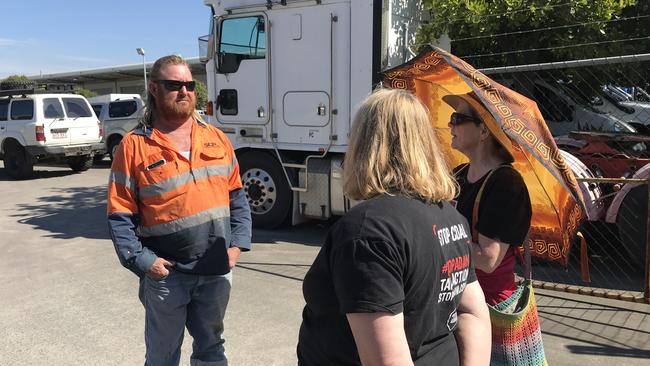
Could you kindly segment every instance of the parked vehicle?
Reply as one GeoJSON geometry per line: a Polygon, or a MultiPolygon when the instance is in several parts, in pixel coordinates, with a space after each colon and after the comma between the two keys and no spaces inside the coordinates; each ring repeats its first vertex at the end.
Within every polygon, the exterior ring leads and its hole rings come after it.
{"type": "Polygon", "coordinates": [[[504,85],[536,101],[549,129],[553,136],[565,136],[574,131],[593,131],[609,133],[635,133],[638,131],[633,126],[614,115],[608,114],[594,107],[592,101],[573,91],[568,87],[559,82],[552,83],[540,78],[516,77],[505,80],[496,80],[504,85]]]}
{"type": "MultiPolygon", "coordinates": [[[[650,101],[636,100],[634,96],[621,87],[612,85],[607,85],[602,87],[603,97],[598,99],[593,103],[594,107],[606,113],[611,114],[635,127],[636,129],[645,134],[650,134],[650,101]]],[[[639,96],[643,96],[645,91],[637,87],[636,90],[629,90],[639,96]]]]}
{"type": "Polygon", "coordinates": [[[139,94],[109,94],[88,98],[88,100],[91,104],[93,109],[102,123],[104,130],[104,135],[103,142],[107,153],[112,160],[113,154],[123,137],[127,133],[137,126],[138,122],[142,115],[144,104],[139,94]]]}
{"type": "Polygon", "coordinates": [[[58,161],[64,161],[73,171],[84,171],[92,167],[93,155],[105,153],[101,143],[102,131],[100,123],[87,100],[82,95],[68,94],[38,94],[32,89],[23,89],[0,90],[0,151],[4,160],[5,171],[14,179],[24,179],[32,176],[34,164],[58,161]]]}
{"type": "Polygon", "coordinates": [[[199,38],[204,44],[208,91],[207,120],[227,134],[236,150],[245,190],[252,209],[254,226],[271,228],[280,225],[291,214],[294,224],[305,218],[325,219],[345,213],[352,203],[343,195],[341,187],[341,163],[347,147],[350,124],[357,105],[367,96],[378,81],[381,70],[404,63],[411,56],[408,45],[413,43],[416,29],[426,15],[419,2],[363,0],[284,1],[242,0],[205,0],[212,11],[211,35],[199,38]]]}
{"type": "MultiPolygon", "coordinates": [[[[567,162],[578,179],[594,177],[646,179],[650,178],[650,136],[635,134],[584,132],[574,132],[565,137],[556,137],[556,142],[567,162]]],[[[645,268],[645,261],[648,205],[647,186],[639,183],[615,184],[600,184],[584,182],[580,184],[587,210],[588,221],[600,221],[612,226],[617,231],[622,253],[639,269],[645,268]]]]}

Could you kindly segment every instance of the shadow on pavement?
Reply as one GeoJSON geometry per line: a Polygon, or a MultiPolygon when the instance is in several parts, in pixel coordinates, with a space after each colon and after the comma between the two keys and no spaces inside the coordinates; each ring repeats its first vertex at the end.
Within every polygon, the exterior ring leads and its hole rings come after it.
{"type": "Polygon", "coordinates": [[[614,356],[632,358],[650,358],[650,306],[643,304],[633,304],[621,303],[619,307],[616,302],[598,298],[578,297],[567,298],[562,294],[553,295],[550,291],[542,294],[536,294],[539,315],[542,322],[542,333],[546,336],[551,336],[574,342],[565,346],[570,353],[579,355],[614,356]]]}
{"type": "MultiPolygon", "coordinates": [[[[62,177],[76,174],[80,174],[71,170],[40,170],[35,167],[34,173],[32,177],[25,180],[46,179],[51,178],[62,177]]],[[[0,171],[0,181],[13,181],[16,179],[11,178],[6,172],[6,171],[3,167],[0,171]]]]}
{"type": "Polygon", "coordinates": [[[109,239],[106,218],[106,185],[92,187],[83,187],[52,189],[49,194],[37,198],[35,204],[21,204],[17,206],[18,213],[11,215],[17,218],[18,222],[32,226],[38,229],[50,232],[49,237],[64,239],[76,238],[80,237],[94,239],[109,239]]]}
{"type": "Polygon", "coordinates": [[[293,243],[311,246],[320,246],[324,243],[327,232],[336,219],[330,219],[332,220],[315,223],[313,221],[294,226],[286,225],[279,228],[271,230],[259,229],[253,229],[252,242],[257,244],[274,243],[293,243]]]}

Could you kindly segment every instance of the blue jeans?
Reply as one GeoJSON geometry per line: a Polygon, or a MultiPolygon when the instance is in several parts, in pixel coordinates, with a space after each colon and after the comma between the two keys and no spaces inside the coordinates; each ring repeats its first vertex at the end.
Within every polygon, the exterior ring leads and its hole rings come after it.
{"type": "Polygon", "coordinates": [[[192,366],[227,366],[227,359],[224,351],[223,322],[231,288],[232,274],[207,276],[182,273],[172,269],[167,277],[157,280],[144,276],[140,281],[139,297],[145,309],[145,332],[146,354],[145,366],[175,366],[179,365],[185,326],[193,339],[193,350],[190,361],[192,366]]]}

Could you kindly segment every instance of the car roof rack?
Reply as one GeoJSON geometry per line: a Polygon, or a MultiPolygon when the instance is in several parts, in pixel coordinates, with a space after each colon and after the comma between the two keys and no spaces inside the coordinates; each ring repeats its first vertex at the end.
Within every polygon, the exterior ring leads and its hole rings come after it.
{"type": "Polygon", "coordinates": [[[0,97],[9,96],[7,97],[18,96],[24,96],[32,94],[35,94],[35,88],[28,88],[24,89],[18,89],[4,90],[0,90],[0,97]]]}

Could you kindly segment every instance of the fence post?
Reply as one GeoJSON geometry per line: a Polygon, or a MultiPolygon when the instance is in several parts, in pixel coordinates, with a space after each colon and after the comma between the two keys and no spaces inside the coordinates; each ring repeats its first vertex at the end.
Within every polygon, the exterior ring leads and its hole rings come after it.
{"type": "Polygon", "coordinates": [[[647,199],[647,213],[646,222],[646,246],[645,277],[645,284],[644,297],[646,303],[650,303],[650,177],[646,181],[646,189],[648,194],[647,199]]]}

